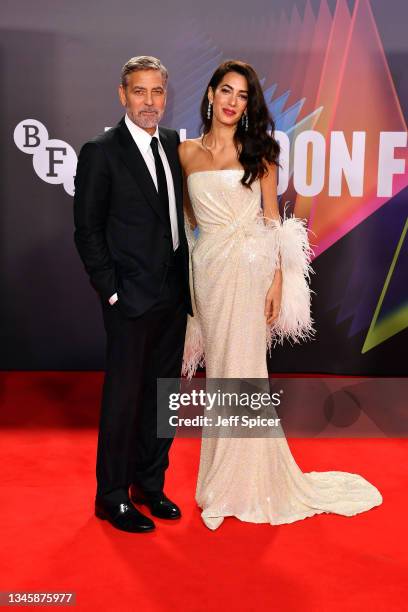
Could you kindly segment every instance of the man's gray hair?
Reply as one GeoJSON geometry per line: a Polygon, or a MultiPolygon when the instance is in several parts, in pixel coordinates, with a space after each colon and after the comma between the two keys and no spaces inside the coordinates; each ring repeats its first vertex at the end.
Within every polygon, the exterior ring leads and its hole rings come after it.
{"type": "Polygon", "coordinates": [[[124,88],[127,84],[127,79],[128,75],[135,71],[146,70],[158,70],[162,73],[163,85],[166,89],[168,77],[168,72],[165,66],[161,62],[160,60],[152,56],[137,56],[129,59],[124,65],[121,72],[121,83],[124,88]]]}

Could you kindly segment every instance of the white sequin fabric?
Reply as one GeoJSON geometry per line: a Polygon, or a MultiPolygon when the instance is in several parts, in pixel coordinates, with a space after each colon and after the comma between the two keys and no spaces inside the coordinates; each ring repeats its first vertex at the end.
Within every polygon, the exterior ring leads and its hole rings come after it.
{"type": "MultiPolygon", "coordinates": [[[[307,282],[309,271],[306,232],[300,220],[293,218],[267,226],[262,218],[260,181],[255,181],[250,190],[241,184],[242,169],[195,172],[188,177],[188,191],[199,228],[199,236],[194,245],[190,237],[193,293],[195,317],[189,318],[183,371],[191,376],[200,362],[205,363],[207,379],[221,378],[268,379],[266,352],[274,341],[286,338],[296,341],[310,337],[314,332],[310,315],[310,292],[307,282]],[[283,280],[282,307],[278,325],[268,331],[264,314],[265,297],[279,260],[281,264],[283,280]]],[[[203,437],[196,494],[197,503],[202,509],[202,519],[208,528],[216,530],[227,516],[233,516],[243,521],[276,525],[293,522],[317,514],[329,512],[349,516],[368,510],[382,503],[382,497],[378,489],[360,475],[337,471],[303,473],[295,461],[283,434],[279,437],[247,438],[203,437]]]]}

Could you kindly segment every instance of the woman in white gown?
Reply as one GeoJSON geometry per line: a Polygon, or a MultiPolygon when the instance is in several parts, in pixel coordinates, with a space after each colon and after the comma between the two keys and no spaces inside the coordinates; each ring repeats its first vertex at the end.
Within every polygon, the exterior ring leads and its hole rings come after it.
{"type": "MultiPolygon", "coordinates": [[[[196,315],[188,320],[183,371],[190,378],[200,363],[206,365],[207,379],[221,378],[268,379],[266,349],[285,338],[297,342],[311,337],[314,331],[310,314],[310,291],[308,281],[310,269],[310,251],[306,229],[302,220],[293,217],[280,219],[277,197],[277,167],[280,146],[274,138],[274,123],[269,115],[258,78],[252,67],[240,61],[229,61],[219,66],[208,85],[201,107],[204,130],[201,138],[181,143],[179,153],[186,179],[186,208],[192,267],[192,284],[196,315]],[[195,242],[192,231],[198,224],[199,236],[195,242]]],[[[211,529],[217,529],[226,516],[234,516],[244,521],[274,524],[290,523],[319,513],[330,512],[351,516],[381,504],[382,498],[378,490],[360,475],[336,471],[303,473],[295,461],[283,435],[279,437],[246,438],[228,437],[203,437],[196,495],[204,523],[211,529]]]]}

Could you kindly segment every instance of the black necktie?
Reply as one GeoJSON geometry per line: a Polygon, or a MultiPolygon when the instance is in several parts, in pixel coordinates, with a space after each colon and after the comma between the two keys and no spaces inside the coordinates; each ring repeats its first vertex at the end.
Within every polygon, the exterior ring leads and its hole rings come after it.
{"type": "Polygon", "coordinates": [[[155,162],[157,182],[158,188],[158,192],[160,203],[165,214],[165,217],[168,221],[169,226],[171,230],[170,216],[169,211],[169,201],[166,177],[164,167],[159,153],[158,146],[158,141],[157,137],[152,137],[151,143],[151,147],[153,154],[155,162]]]}

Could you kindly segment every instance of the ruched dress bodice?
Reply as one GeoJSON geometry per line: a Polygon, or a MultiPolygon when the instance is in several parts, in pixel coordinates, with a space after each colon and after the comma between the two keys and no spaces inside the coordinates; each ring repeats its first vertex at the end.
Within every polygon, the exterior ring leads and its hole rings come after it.
{"type": "Polygon", "coordinates": [[[266,323],[264,308],[266,293],[273,277],[276,258],[276,249],[273,235],[265,229],[262,219],[260,182],[256,180],[249,189],[241,183],[242,169],[195,172],[188,177],[189,194],[199,229],[199,235],[192,252],[194,293],[199,317],[204,337],[207,378],[234,377],[267,377],[266,354],[266,323]]]}

